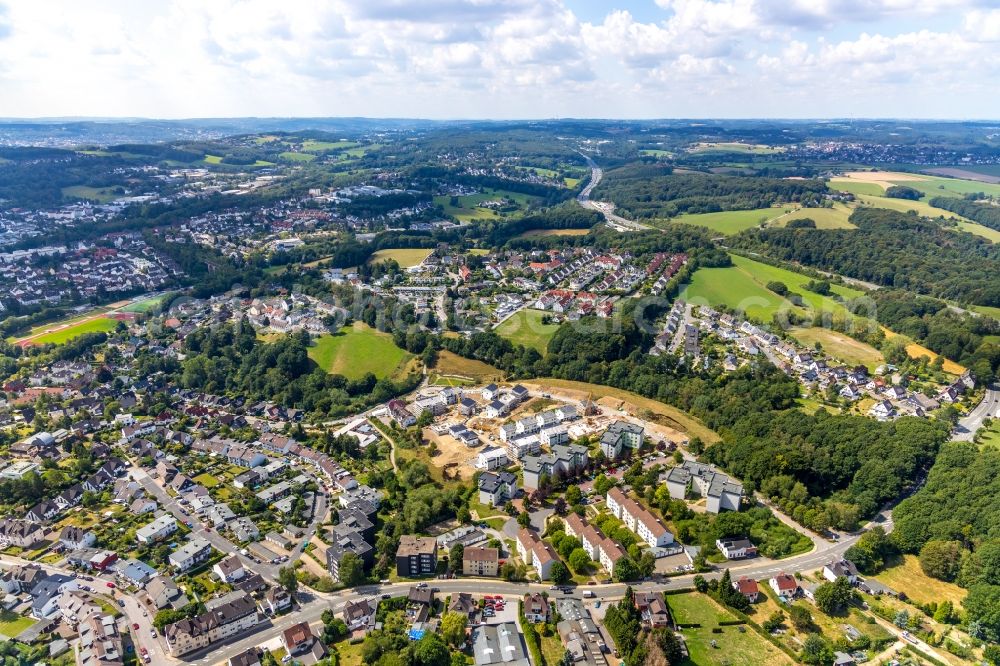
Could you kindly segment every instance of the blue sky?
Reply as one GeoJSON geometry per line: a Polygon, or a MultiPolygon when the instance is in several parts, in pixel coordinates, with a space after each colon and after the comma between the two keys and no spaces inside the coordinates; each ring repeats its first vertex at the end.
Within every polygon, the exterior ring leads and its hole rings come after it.
{"type": "Polygon", "coordinates": [[[436,118],[663,117],[871,117],[998,118],[1000,109],[1000,0],[282,0],[91,0],[87,2],[0,0],[0,117],[85,116],[202,117],[219,116],[396,116],[436,118]]]}

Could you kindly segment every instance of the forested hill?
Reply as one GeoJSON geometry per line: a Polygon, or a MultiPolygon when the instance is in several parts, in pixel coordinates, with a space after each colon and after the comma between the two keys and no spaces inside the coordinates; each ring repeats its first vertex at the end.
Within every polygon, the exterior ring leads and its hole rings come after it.
{"type": "Polygon", "coordinates": [[[767,207],[780,202],[816,202],[827,188],[823,181],[774,178],[724,176],[690,172],[676,173],[670,167],[653,165],[630,165],[609,171],[593,193],[593,198],[612,201],[623,215],[638,219],[667,218],[686,213],[704,213],[728,210],[747,210],[767,207]]]}
{"type": "Polygon", "coordinates": [[[782,260],[830,271],[882,285],[897,287],[965,303],[1000,307],[1000,246],[969,234],[954,233],[937,222],[906,213],[874,208],[863,208],[852,213],[850,221],[857,226],[857,230],[828,230],[772,228],[744,232],[732,240],[733,246],[782,260]]]}

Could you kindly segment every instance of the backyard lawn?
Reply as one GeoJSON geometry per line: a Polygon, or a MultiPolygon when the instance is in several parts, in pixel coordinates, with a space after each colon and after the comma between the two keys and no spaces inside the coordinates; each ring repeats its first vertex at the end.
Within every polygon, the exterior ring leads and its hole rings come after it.
{"type": "Polygon", "coordinates": [[[343,329],[335,334],[325,334],[316,338],[312,347],[308,351],[309,357],[328,372],[343,375],[349,379],[358,379],[370,372],[379,378],[390,377],[403,373],[412,355],[395,345],[391,335],[373,329],[361,322],[355,322],[351,327],[343,329]]]}
{"type": "Polygon", "coordinates": [[[747,626],[720,626],[721,633],[713,633],[712,629],[718,627],[719,621],[736,620],[734,616],[706,595],[698,593],[666,595],[667,602],[676,621],[681,624],[701,624],[696,628],[685,628],[681,630],[690,654],[690,659],[683,663],[701,666],[753,666],[794,663],[789,657],[747,626]]]}
{"type": "Polygon", "coordinates": [[[0,634],[10,638],[14,638],[27,629],[35,624],[36,620],[30,617],[24,617],[8,611],[3,611],[0,615],[0,634]]]}

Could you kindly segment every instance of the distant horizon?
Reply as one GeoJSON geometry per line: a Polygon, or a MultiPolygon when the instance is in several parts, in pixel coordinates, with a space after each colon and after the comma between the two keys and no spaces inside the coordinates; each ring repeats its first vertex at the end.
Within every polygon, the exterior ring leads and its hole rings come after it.
{"type": "Polygon", "coordinates": [[[335,115],[265,115],[160,117],[152,116],[70,116],[0,116],[0,122],[99,122],[103,121],[126,122],[189,122],[255,120],[295,120],[299,121],[318,120],[353,120],[427,122],[439,123],[458,122],[552,122],[569,121],[592,122],[669,122],[696,121],[793,122],[885,122],[1000,123],[1000,117],[968,117],[962,118],[936,117],[868,116],[827,116],[823,117],[793,116],[728,116],[596,117],[581,116],[525,117],[450,117],[335,115]]]}
{"type": "Polygon", "coordinates": [[[208,3],[181,0],[141,3],[119,0],[29,2],[0,0],[0,117],[29,119],[102,118],[184,119],[211,118],[399,118],[435,120],[529,120],[541,118],[688,119],[952,118],[957,109],[968,119],[993,119],[997,113],[1000,71],[1000,8],[992,0],[485,0],[320,0],[277,4],[268,0],[220,0],[208,3]]]}

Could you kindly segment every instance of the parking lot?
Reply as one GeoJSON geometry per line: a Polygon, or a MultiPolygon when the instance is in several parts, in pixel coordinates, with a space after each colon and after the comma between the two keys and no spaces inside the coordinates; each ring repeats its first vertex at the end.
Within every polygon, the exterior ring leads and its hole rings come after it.
{"type": "Polygon", "coordinates": [[[508,595],[504,597],[504,608],[501,610],[495,610],[495,616],[486,618],[484,610],[483,622],[486,624],[500,624],[508,622],[516,622],[518,614],[518,598],[514,596],[508,595]]]}

